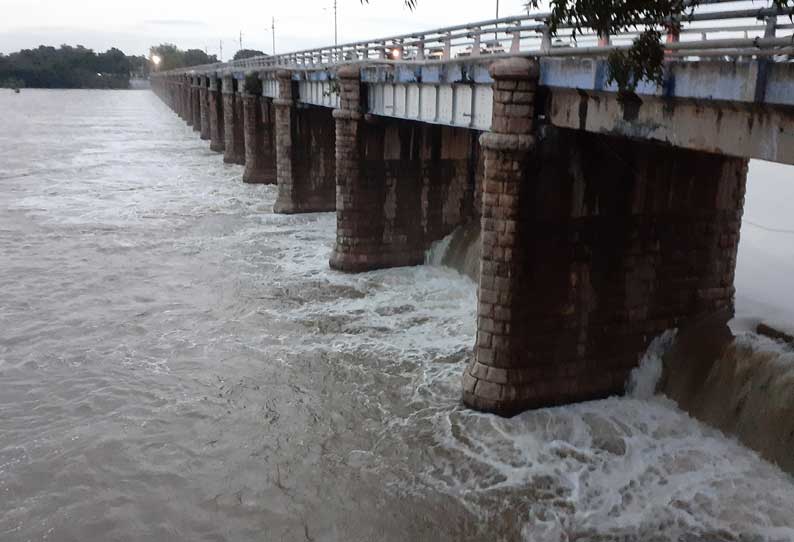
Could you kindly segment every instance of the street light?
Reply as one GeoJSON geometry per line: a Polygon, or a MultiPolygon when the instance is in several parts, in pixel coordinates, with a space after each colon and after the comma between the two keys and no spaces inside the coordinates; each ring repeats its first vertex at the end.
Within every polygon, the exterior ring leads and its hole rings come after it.
{"type": "Polygon", "coordinates": [[[151,61],[154,65],[155,66],[155,70],[157,70],[162,61],[162,59],[159,55],[155,54],[154,53],[151,57],[151,61]]]}

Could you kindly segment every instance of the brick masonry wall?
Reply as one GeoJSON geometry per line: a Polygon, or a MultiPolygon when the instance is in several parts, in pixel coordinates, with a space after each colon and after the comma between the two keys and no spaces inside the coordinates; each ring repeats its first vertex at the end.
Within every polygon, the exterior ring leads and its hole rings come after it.
{"type": "Polygon", "coordinates": [[[224,154],[224,162],[229,163],[245,164],[245,156],[242,115],[242,109],[237,89],[237,82],[229,76],[223,79],[223,102],[224,124],[224,137],[225,141],[224,154]]]}
{"type": "Polygon", "coordinates": [[[210,80],[210,85],[208,91],[208,112],[210,135],[210,150],[217,152],[223,152],[225,147],[223,97],[221,86],[221,80],[213,76],[210,80]]]}
{"type": "Polygon", "coordinates": [[[442,238],[475,214],[475,192],[481,157],[476,132],[392,119],[361,117],[362,91],[356,68],[340,70],[341,106],[335,113],[337,146],[337,239],[330,263],[333,268],[353,272],[386,267],[423,263],[425,251],[432,241],[442,238]]]}
{"type": "Polygon", "coordinates": [[[273,100],[275,109],[275,145],[277,180],[279,187],[278,196],[274,209],[277,213],[289,213],[333,211],[336,205],[335,188],[335,138],[334,123],[331,111],[326,108],[296,104],[294,99],[297,89],[288,71],[283,71],[278,74],[280,98],[273,100]]]}
{"type": "Polygon", "coordinates": [[[200,85],[199,90],[200,112],[200,138],[203,140],[210,140],[209,112],[208,91],[207,85],[208,83],[208,78],[203,76],[199,78],[200,85]]]}
{"type": "Polygon", "coordinates": [[[245,93],[242,97],[243,107],[245,149],[245,170],[243,174],[243,181],[250,183],[266,183],[271,184],[276,182],[275,173],[275,156],[272,151],[272,145],[269,140],[272,133],[272,126],[268,127],[265,122],[268,120],[269,100],[258,95],[245,93]]]}
{"type": "Polygon", "coordinates": [[[201,113],[199,77],[190,77],[191,85],[191,99],[192,103],[191,107],[192,117],[192,121],[191,125],[195,132],[200,132],[201,126],[201,113]]]}
{"type": "Polygon", "coordinates": [[[184,119],[188,126],[191,126],[193,122],[193,115],[192,111],[193,107],[191,82],[189,77],[183,76],[182,80],[183,92],[183,107],[184,119]]]}
{"type": "Polygon", "coordinates": [[[235,94],[234,99],[234,138],[235,146],[233,158],[233,162],[239,165],[245,165],[245,143],[244,120],[243,102],[242,97],[242,91],[238,89],[235,94]]]}
{"type": "Polygon", "coordinates": [[[627,378],[654,336],[693,317],[733,307],[733,282],[746,176],[747,161],[607,136],[547,129],[537,143],[518,144],[533,116],[524,107],[526,85],[532,91],[536,67],[525,66],[529,79],[495,77],[495,127],[504,131],[488,135],[482,224],[483,252],[479,290],[478,328],[475,358],[464,373],[464,401],[472,407],[508,415],[529,408],[580,401],[622,392],[627,378]]]}

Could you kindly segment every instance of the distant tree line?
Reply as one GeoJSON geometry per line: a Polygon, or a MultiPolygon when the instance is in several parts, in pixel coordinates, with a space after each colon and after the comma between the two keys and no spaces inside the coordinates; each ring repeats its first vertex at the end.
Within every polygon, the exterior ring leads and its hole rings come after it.
{"type": "Polygon", "coordinates": [[[181,50],[175,44],[165,43],[150,48],[150,58],[159,58],[159,64],[156,68],[160,71],[165,71],[173,69],[215,63],[219,61],[216,55],[208,55],[205,51],[198,49],[181,50]]]}
{"type": "Polygon", "coordinates": [[[149,58],[142,56],[129,56],[117,48],[112,48],[101,54],[80,45],[76,46],[62,45],[58,48],[43,45],[33,49],[27,49],[6,55],[0,53],[0,88],[78,88],[123,89],[129,88],[130,77],[147,78],[151,69],[165,70],[218,62],[216,55],[207,55],[204,51],[197,49],[182,50],[172,44],[162,44],[151,48],[149,58]],[[152,60],[156,56],[161,61],[156,67],[152,60]]]}
{"type": "Polygon", "coordinates": [[[268,56],[263,52],[258,50],[248,49],[239,49],[235,54],[232,60],[238,60],[251,58],[261,56],[268,56]]]}
{"type": "Polygon", "coordinates": [[[92,50],[79,45],[75,47],[63,45],[59,48],[40,46],[35,49],[27,49],[7,55],[0,54],[0,87],[69,88],[128,88],[131,72],[144,76],[148,74],[148,60],[144,57],[127,56],[120,49],[112,48],[103,53],[96,53],[92,50]]]}

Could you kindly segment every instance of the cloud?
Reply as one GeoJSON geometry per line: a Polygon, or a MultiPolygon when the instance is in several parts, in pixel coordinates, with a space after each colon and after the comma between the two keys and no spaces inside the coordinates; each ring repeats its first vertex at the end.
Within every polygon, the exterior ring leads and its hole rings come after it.
{"type": "Polygon", "coordinates": [[[142,24],[149,25],[178,26],[203,27],[207,26],[206,22],[198,20],[178,19],[162,19],[158,20],[152,19],[154,20],[144,20],[142,24]]]}

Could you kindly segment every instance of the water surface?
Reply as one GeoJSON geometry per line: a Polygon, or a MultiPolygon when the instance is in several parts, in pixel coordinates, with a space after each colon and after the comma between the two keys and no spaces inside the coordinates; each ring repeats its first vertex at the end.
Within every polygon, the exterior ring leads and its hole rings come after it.
{"type": "Polygon", "coordinates": [[[464,410],[460,404],[460,377],[475,334],[476,289],[471,280],[445,267],[423,266],[349,275],[329,271],[327,263],[335,232],[334,214],[273,215],[274,187],[243,185],[240,166],[228,165],[149,92],[25,91],[18,95],[0,91],[4,128],[0,133],[0,539],[4,541],[234,541],[561,540],[565,541],[794,540],[794,482],[787,476],[729,438],[689,418],[663,398],[620,398],[531,412],[507,420],[464,410]]]}

